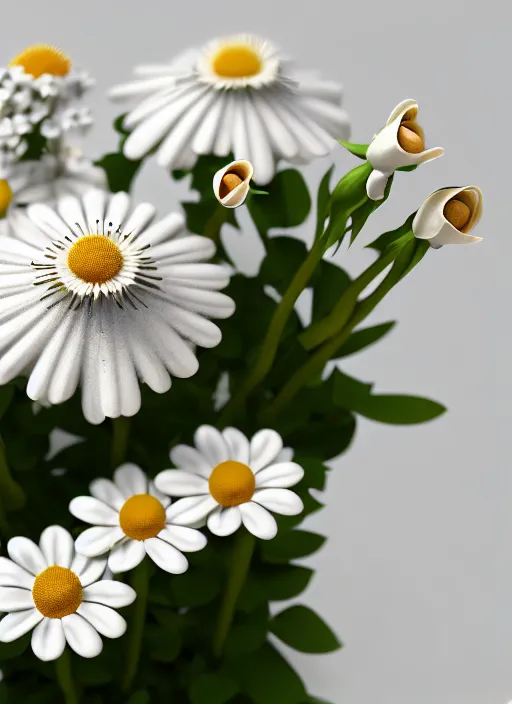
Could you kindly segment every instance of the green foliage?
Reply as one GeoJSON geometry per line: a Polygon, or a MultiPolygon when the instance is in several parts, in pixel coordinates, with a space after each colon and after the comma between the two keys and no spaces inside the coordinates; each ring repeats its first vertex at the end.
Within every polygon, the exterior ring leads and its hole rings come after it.
{"type": "MultiPolygon", "coordinates": [[[[293,648],[310,653],[329,652],[341,646],[337,638],[319,616],[304,606],[292,606],[271,619],[270,604],[299,597],[309,586],[315,571],[294,561],[305,559],[324,547],[325,537],[300,527],[305,518],[322,509],[327,475],[331,471],[326,463],[348,450],[354,438],[357,415],[388,423],[417,423],[437,417],[444,409],[433,401],[407,396],[373,394],[372,387],[336,371],[326,379],[315,373],[273,425],[306,473],[295,489],[305,504],[300,516],[278,516],[279,533],[273,541],[258,541],[247,579],[237,603],[221,659],[213,658],[212,647],[231,562],[234,537],[219,538],[209,534],[205,550],[187,555],[190,567],[186,574],[173,576],[152,567],[139,667],[130,693],[120,693],[128,634],[116,641],[105,640],[103,653],[92,661],[72,657],[72,668],[83,701],[92,704],[150,704],[170,701],[177,704],[321,704],[321,700],[308,694],[299,676],[268,639],[271,632],[293,648]]],[[[219,322],[223,340],[215,349],[197,351],[200,364],[197,374],[189,379],[174,379],[171,390],[161,396],[142,386],[142,409],[130,422],[125,459],[139,464],[151,477],[170,466],[169,449],[179,443],[190,443],[198,424],[219,422],[216,393],[221,377],[227,376],[231,393],[235,393],[253,365],[279,303],[267,292],[269,286],[282,297],[308,252],[303,242],[281,231],[302,224],[310,214],[311,198],[303,177],[294,169],[285,169],[267,187],[268,195],[249,195],[247,207],[264,241],[266,253],[257,276],[234,275],[226,291],[237,303],[233,317],[219,322]],[[267,237],[275,227],[280,234],[267,237]]],[[[74,496],[87,494],[90,481],[100,476],[111,477],[112,422],[93,427],[84,420],[78,394],[63,405],[35,410],[26,395],[24,378],[0,388],[0,430],[12,479],[26,494],[26,508],[21,512],[0,478],[1,495],[10,502],[8,517],[13,533],[37,540],[44,526],[59,523],[77,535],[85,526],[67,511],[74,496]],[[49,456],[50,434],[56,427],[80,438],[78,443],[49,456]]],[[[30,651],[30,633],[13,644],[0,644],[0,666],[6,679],[0,686],[0,701],[45,704],[60,701],[53,664],[39,662],[30,651]]],[[[322,236],[329,209],[331,217],[326,236],[343,237],[349,218],[353,234],[358,232],[377,206],[366,201],[365,186],[369,165],[364,164],[330,190],[331,167],[323,177],[318,188],[316,208],[316,237],[322,236]]],[[[306,327],[294,311],[287,321],[272,369],[251,395],[235,424],[249,436],[261,427],[260,416],[287,382],[312,356],[298,340],[306,327]]],[[[235,211],[220,207],[213,194],[213,175],[232,158],[200,157],[196,168],[172,176],[188,180],[198,200],[183,203],[189,230],[218,240],[224,223],[238,227],[235,211]]],[[[323,320],[352,282],[346,271],[323,259],[308,284],[312,293],[311,322],[323,320]]],[[[120,151],[100,159],[113,190],[128,190],[141,163],[127,160],[120,152],[126,135],[120,117],[115,126],[120,135],[120,151]]],[[[393,322],[355,330],[332,357],[338,360],[373,345],[392,329],[393,322]]],[[[426,252],[424,243],[410,242],[397,270],[398,281],[426,252]]],[[[396,245],[409,231],[405,226],[372,243],[379,252],[396,245]]],[[[4,535],[0,550],[6,555],[4,535]]]]}
{"type": "Polygon", "coordinates": [[[361,415],[373,420],[385,423],[403,425],[422,423],[432,420],[444,413],[446,409],[441,404],[426,398],[402,395],[372,394],[372,385],[361,382],[337,370],[334,374],[334,399],[341,407],[349,409],[361,415]]]}
{"type": "Polygon", "coordinates": [[[284,643],[298,651],[306,653],[326,653],[334,651],[340,648],[341,644],[333,632],[315,612],[306,606],[296,605],[281,612],[274,617],[270,625],[272,632],[284,643]]]}
{"type": "Polygon", "coordinates": [[[115,120],[114,125],[115,130],[121,135],[118,151],[104,155],[102,158],[94,163],[105,170],[109,187],[112,192],[117,192],[122,191],[129,192],[132,183],[142,164],[142,160],[131,160],[124,156],[122,149],[128,133],[122,126],[124,114],[115,120]]]}

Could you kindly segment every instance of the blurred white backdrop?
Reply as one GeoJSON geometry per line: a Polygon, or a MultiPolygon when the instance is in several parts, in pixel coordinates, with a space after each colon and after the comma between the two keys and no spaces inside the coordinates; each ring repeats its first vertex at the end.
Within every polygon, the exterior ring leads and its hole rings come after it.
{"type": "MultiPolygon", "coordinates": [[[[352,449],[332,468],[324,511],[309,520],[309,528],[329,535],[327,547],[309,563],[319,571],[303,599],[330,621],[346,645],[342,651],[328,656],[309,657],[290,653],[312,692],[337,704],[503,704],[512,697],[512,478],[509,456],[512,336],[509,322],[512,246],[508,198],[510,145],[510,5],[500,0],[432,0],[422,4],[397,0],[345,3],[327,0],[305,3],[288,0],[236,3],[226,0],[174,3],[164,0],[26,2],[3,5],[2,58],[4,62],[30,43],[55,43],[97,78],[97,89],[90,99],[97,121],[86,148],[95,157],[118,143],[110,125],[119,108],[105,100],[105,89],[129,78],[133,64],[163,61],[190,45],[233,32],[248,31],[270,38],[301,63],[345,84],[346,105],[353,122],[353,141],[367,142],[401,98],[416,97],[429,145],[444,145],[447,155],[412,174],[398,174],[391,199],[374,218],[360,240],[364,242],[403,222],[436,187],[478,184],[484,191],[484,216],[477,233],[485,238],[480,245],[431,251],[418,268],[390,295],[373,316],[378,321],[397,319],[399,324],[389,337],[363,354],[346,360],[343,368],[362,379],[376,382],[378,390],[423,394],[446,403],[450,412],[429,425],[400,429],[361,421],[352,449]]],[[[176,208],[182,192],[152,163],[144,167],[135,192],[168,210],[176,208]]],[[[244,270],[254,268],[259,248],[247,216],[242,213],[243,232],[226,232],[244,270]]],[[[353,273],[371,259],[358,243],[354,251],[336,256],[353,273]]],[[[335,156],[338,177],[356,162],[340,149],[335,156]]],[[[326,159],[305,170],[315,188],[328,163],[326,159]]],[[[296,232],[299,237],[312,237],[310,222],[296,232]]]]}

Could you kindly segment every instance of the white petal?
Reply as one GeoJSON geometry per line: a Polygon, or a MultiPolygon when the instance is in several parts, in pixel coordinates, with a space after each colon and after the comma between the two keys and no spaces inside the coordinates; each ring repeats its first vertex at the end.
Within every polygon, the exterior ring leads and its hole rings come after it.
{"type": "Polygon", "coordinates": [[[48,565],[40,549],[34,542],[27,538],[23,537],[15,537],[10,540],[7,545],[7,550],[11,559],[20,566],[32,574],[36,575],[45,570],[48,565]]]}
{"type": "Polygon", "coordinates": [[[155,481],[150,481],[149,484],[148,493],[155,498],[161,503],[164,508],[166,508],[170,505],[171,501],[170,497],[158,490],[154,482],[155,481]]]}
{"type": "Polygon", "coordinates": [[[242,520],[247,530],[260,539],[269,540],[275,537],[278,529],[277,524],[273,516],[264,508],[258,504],[251,502],[243,504],[239,506],[242,517],[242,520]]]}
{"type": "Polygon", "coordinates": [[[88,558],[85,556],[77,553],[74,558],[70,568],[78,577],[83,587],[85,587],[99,579],[105,571],[107,562],[106,558],[88,558]]]}
{"type": "Polygon", "coordinates": [[[221,432],[228,446],[230,459],[247,465],[249,462],[249,442],[246,436],[239,430],[233,427],[227,427],[221,432]]]}
{"type": "Polygon", "coordinates": [[[70,503],[69,510],[76,518],[93,525],[114,526],[119,526],[119,513],[106,504],[96,498],[85,496],[75,497],[70,503]]]}
{"type": "Polygon", "coordinates": [[[129,539],[122,542],[112,549],[108,559],[108,565],[113,573],[117,573],[129,571],[138,565],[145,558],[145,552],[143,542],[129,539]]]}
{"type": "Polygon", "coordinates": [[[304,508],[303,503],[299,496],[289,489],[277,488],[264,489],[256,490],[252,498],[253,501],[276,513],[284,515],[298,515],[304,508]]]}
{"type": "Polygon", "coordinates": [[[304,471],[302,467],[296,463],[292,462],[281,462],[283,463],[274,464],[259,471],[256,476],[256,488],[263,488],[272,487],[283,488],[293,486],[299,482],[304,477],[304,471]]]}
{"type": "Polygon", "coordinates": [[[87,587],[83,590],[83,600],[87,602],[93,602],[116,608],[120,608],[130,605],[136,599],[136,592],[132,587],[119,581],[102,580],[87,587]]]}
{"type": "Polygon", "coordinates": [[[234,507],[224,508],[219,506],[216,510],[212,512],[208,518],[208,527],[211,532],[218,536],[227,536],[233,534],[240,527],[242,518],[239,506],[234,507]]]}
{"type": "Polygon", "coordinates": [[[125,619],[112,609],[106,606],[100,604],[86,603],[81,604],[77,611],[84,618],[102,635],[109,638],[119,638],[125,633],[127,625],[125,619]]]}
{"type": "Polygon", "coordinates": [[[194,495],[204,495],[208,493],[208,481],[204,478],[190,472],[182,470],[165,470],[159,473],[155,479],[155,483],[160,490],[166,494],[173,496],[182,497],[194,495]]]}
{"type": "Polygon", "coordinates": [[[195,444],[198,450],[206,459],[212,468],[221,463],[230,459],[228,447],[226,442],[219,431],[212,426],[202,425],[196,431],[194,437],[195,444]]]}
{"type": "Polygon", "coordinates": [[[121,492],[126,499],[134,495],[147,493],[148,483],[147,477],[141,469],[134,464],[126,463],[119,467],[114,473],[114,481],[121,492]]]}
{"type": "Polygon", "coordinates": [[[12,642],[23,636],[35,626],[43,619],[43,615],[34,607],[34,608],[5,615],[0,622],[0,641],[5,643],[12,642]]]}
{"type": "Polygon", "coordinates": [[[124,232],[128,234],[134,232],[139,233],[143,231],[150,222],[154,219],[156,212],[156,207],[150,203],[141,203],[136,206],[133,212],[128,218],[123,225],[124,232]]]}
{"type": "Polygon", "coordinates": [[[182,553],[174,547],[166,542],[157,538],[151,538],[144,541],[144,545],[147,555],[162,569],[167,572],[174,574],[183,574],[188,568],[188,561],[182,553]]]}
{"type": "Polygon", "coordinates": [[[189,527],[173,525],[167,525],[158,535],[159,538],[171,544],[179,550],[183,552],[196,552],[201,550],[207,545],[207,538],[199,531],[189,527]]]}
{"type": "Polygon", "coordinates": [[[208,478],[211,472],[212,467],[201,454],[196,449],[186,445],[177,445],[170,451],[170,458],[174,465],[181,469],[194,472],[204,477],[208,478]]]}
{"type": "Polygon", "coordinates": [[[277,457],[283,446],[282,440],[280,436],[276,431],[268,429],[263,429],[256,433],[251,440],[250,445],[250,466],[253,472],[255,473],[267,466],[277,457]]]}
{"type": "Polygon", "coordinates": [[[40,547],[48,565],[58,565],[62,567],[69,568],[72,562],[75,552],[73,539],[69,532],[60,526],[56,525],[47,527],[40,536],[40,547]]]}
{"type": "Polygon", "coordinates": [[[89,489],[92,496],[118,511],[120,510],[125,502],[125,499],[115,484],[111,480],[103,478],[99,478],[90,483],[89,489]]]}
{"type": "Polygon", "coordinates": [[[34,576],[22,568],[12,561],[4,557],[0,557],[0,586],[17,586],[32,590],[34,582],[34,576]]]}
{"type": "Polygon", "coordinates": [[[205,496],[189,497],[180,499],[170,506],[166,511],[167,521],[173,523],[180,525],[192,525],[205,518],[219,504],[209,495],[205,496]]]}
{"type": "Polygon", "coordinates": [[[34,653],[41,661],[51,661],[55,660],[61,656],[64,650],[66,642],[63,627],[60,619],[54,619],[44,618],[36,627],[32,634],[31,645],[34,653]]]}
{"type": "Polygon", "coordinates": [[[75,543],[75,549],[80,553],[89,557],[96,557],[108,551],[120,540],[125,537],[121,528],[111,527],[93,527],[86,530],[79,535],[75,543]]]}
{"type": "Polygon", "coordinates": [[[32,608],[34,604],[31,591],[25,588],[13,587],[0,587],[0,608],[2,612],[21,611],[32,608]]]}
{"type": "Polygon", "coordinates": [[[67,643],[77,654],[85,658],[93,658],[101,653],[103,645],[101,639],[96,630],[81,616],[75,613],[67,616],[62,619],[62,624],[67,643]]]}

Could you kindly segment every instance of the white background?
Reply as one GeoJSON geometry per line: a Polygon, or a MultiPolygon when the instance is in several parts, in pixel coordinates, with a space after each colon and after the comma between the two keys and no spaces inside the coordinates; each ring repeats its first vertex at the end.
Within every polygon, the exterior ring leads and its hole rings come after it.
{"type": "MultiPolygon", "coordinates": [[[[401,223],[438,186],[477,184],[484,190],[484,217],[479,229],[483,244],[433,251],[378,309],[374,320],[399,319],[399,327],[379,345],[346,362],[342,368],[364,380],[377,382],[377,390],[424,394],[446,403],[450,413],[429,425],[400,429],[361,421],[353,447],[335,466],[328,485],[327,508],[309,521],[309,527],[329,535],[328,545],[311,563],[319,572],[304,598],[336,628],[347,647],[330,656],[292,656],[313,693],[339,704],[505,704],[512,695],[512,493],[510,407],[511,388],[510,265],[512,255],[510,185],[510,21],[505,0],[453,0],[362,2],[282,0],[236,1],[106,0],[26,2],[2,4],[2,62],[32,42],[56,43],[97,78],[98,88],[91,99],[98,123],[87,146],[94,157],[117,143],[109,125],[119,108],[108,104],[103,92],[110,86],[129,79],[133,64],[164,60],[192,44],[235,31],[251,31],[270,38],[305,67],[321,69],[325,77],[343,82],[355,141],[367,142],[397,102],[409,96],[418,99],[429,146],[445,146],[446,157],[395,179],[392,197],[361,237],[365,241],[401,223]]],[[[137,185],[137,194],[168,210],[176,208],[180,193],[152,163],[145,169],[137,185]]],[[[252,229],[243,215],[244,234],[226,233],[248,266],[256,246],[252,229]]],[[[355,252],[340,254],[345,266],[353,273],[371,260],[357,245],[355,252]]],[[[339,176],[356,162],[340,149],[336,156],[339,176]]],[[[314,186],[328,165],[327,160],[306,170],[314,186]]],[[[311,222],[297,234],[311,237],[311,222]]]]}

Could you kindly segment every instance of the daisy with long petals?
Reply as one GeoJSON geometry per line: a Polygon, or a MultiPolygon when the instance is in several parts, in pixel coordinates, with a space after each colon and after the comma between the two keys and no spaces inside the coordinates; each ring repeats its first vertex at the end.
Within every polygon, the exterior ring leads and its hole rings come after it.
{"type": "Polygon", "coordinates": [[[126,629],[126,621],[113,609],[130,605],[136,599],[136,593],[131,587],[120,582],[100,579],[105,569],[106,559],[89,559],[75,553],[72,536],[61,526],[52,526],[45,529],[41,535],[39,545],[24,537],[15,537],[8,542],[7,549],[10,559],[0,556],[0,609],[7,613],[0,622],[0,641],[5,643],[15,641],[33,629],[31,643],[34,654],[41,660],[48,661],[57,659],[63,653],[66,643],[79,655],[86,658],[96,657],[101,651],[103,646],[100,635],[110,638],[117,638],[123,635],[126,629]]]}
{"type": "Polygon", "coordinates": [[[298,464],[290,461],[280,461],[278,457],[283,447],[281,438],[275,430],[264,429],[255,434],[250,441],[243,433],[234,428],[227,428],[221,432],[211,426],[204,425],[197,429],[194,437],[195,447],[180,444],[171,450],[171,459],[178,469],[165,470],[155,477],[156,487],[162,492],[171,496],[182,497],[168,509],[167,515],[173,522],[184,525],[192,525],[206,519],[209,530],[220,537],[234,533],[243,524],[255,536],[262,539],[272,539],[277,533],[277,523],[270,512],[286,515],[298,515],[303,509],[303,503],[299,496],[288,489],[302,479],[304,471],[298,464]]]}
{"type": "Polygon", "coordinates": [[[76,540],[76,548],[78,552],[90,557],[108,554],[108,566],[113,573],[125,572],[135,567],[148,555],[162,570],[179,575],[188,569],[188,562],[182,552],[194,552],[203,549],[208,541],[200,531],[174,524],[168,513],[171,499],[159,492],[140,468],[132,464],[124,464],[114,472],[114,481],[102,478],[94,480],[90,485],[91,496],[81,496],[72,500],[69,509],[74,516],[94,526],[85,530],[76,540]]]}
{"type": "Polygon", "coordinates": [[[130,196],[121,192],[114,195],[93,188],[81,198],[62,196],[54,207],[38,204],[28,206],[26,213],[17,211],[10,218],[15,237],[0,236],[0,385],[25,372],[31,373],[26,391],[31,399],[56,404],[68,400],[81,384],[83,413],[90,423],[100,423],[107,417],[132,416],[139,410],[141,402],[139,382],[145,382],[157,393],[167,392],[171,385],[171,376],[191,377],[199,366],[191,345],[214,347],[221,341],[220,329],[207,318],[226,318],[235,310],[233,300],[218,291],[229,283],[229,273],[225,267],[203,262],[214,254],[215,247],[211,240],[200,236],[184,236],[184,218],[176,212],[151,225],[156,209],[147,203],[133,207],[130,196]]]}
{"type": "Polygon", "coordinates": [[[233,152],[236,159],[248,159],[254,164],[254,180],[260,184],[267,184],[274,176],[277,160],[282,159],[298,163],[307,163],[332,151],[338,139],[348,139],[349,123],[346,113],[340,108],[342,93],[340,85],[319,79],[315,73],[295,71],[270,42],[248,35],[240,35],[212,41],[202,48],[188,51],[166,64],[141,66],[134,70],[139,79],[111,90],[110,95],[113,99],[135,98],[139,104],[124,118],[124,127],[131,132],[124,144],[123,151],[128,158],[139,159],[157,147],[157,162],[168,169],[191,168],[200,154],[214,154],[221,157],[233,152]]]}

